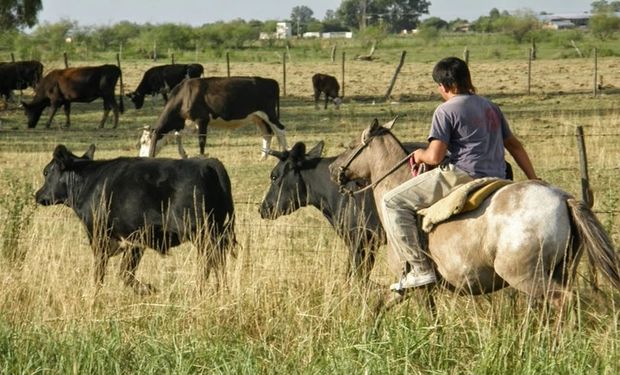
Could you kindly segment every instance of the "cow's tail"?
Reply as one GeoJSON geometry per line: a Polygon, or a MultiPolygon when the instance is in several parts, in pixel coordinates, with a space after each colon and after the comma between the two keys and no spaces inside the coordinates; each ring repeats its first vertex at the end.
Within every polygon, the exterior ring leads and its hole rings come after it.
{"type": "Polygon", "coordinates": [[[117,61],[119,70],[119,82],[120,86],[119,105],[119,110],[121,114],[124,113],[124,103],[123,99],[124,95],[124,89],[122,71],[120,63],[120,56],[117,61]]]}
{"type": "Polygon", "coordinates": [[[235,250],[237,243],[235,231],[235,212],[232,191],[232,185],[228,174],[223,164],[219,159],[213,159],[214,168],[218,176],[218,180],[222,191],[226,196],[226,202],[225,210],[227,215],[227,219],[223,224],[223,231],[221,241],[222,248],[230,251],[232,256],[236,258],[236,254],[235,250]]]}
{"type": "Polygon", "coordinates": [[[589,260],[594,268],[600,270],[616,289],[620,289],[620,262],[616,254],[611,240],[600,222],[588,206],[584,202],[569,198],[567,203],[570,210],[573,227],[574,242],[578,247],[578,253],[585,247],[589,260]]]}

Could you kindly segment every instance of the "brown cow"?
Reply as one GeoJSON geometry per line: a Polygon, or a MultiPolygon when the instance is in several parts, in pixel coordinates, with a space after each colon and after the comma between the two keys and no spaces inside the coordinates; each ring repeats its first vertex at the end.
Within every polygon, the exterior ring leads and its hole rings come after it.
{"type": "Polygon", "coordinates": [[[81,67],[53,70],[42,79],[36,88],[34,97],[31,103],[22,102],[28,119],[28,128],[35,128],[45,107],[51,106],[52,111],[45,127],[50,128],[52,120],[59,107],[63,105],[66,116],[66,127],[70,127],[71,102],[89,103],[98,98],[103,98],[104,112],[99,128],[103,127],[110,111],[114,110],[114,128],[118,126],[119,112],[123,114],[124,108],[122,95],[119,99],[120,103],[118,105],[114,97],[116,84],[122,74],[120,68],[114,65],[100,65],[102,66],[81,67]]]}
{"type": "MultiPolygon", "coordinates": [[[[279,86],[276,80],[259,77],[212,77],[187,79],[182,82],[171,91],[170,98],[159,117],[155,125],[142,136],[140,155],[154,157],[161,146],[161,139],[168,133],[175,133],[180,144],[179,132],[184,129],[186,120],[194,121],[198,127],[199,147],[201,156],[205,152],[207,132],[207,126],[211,126],[227,128],[236,128],[248,123],[255,123],[260,130],[263,138],[262,147],[262,155],[264,160],[269,152],[272,137],[275,133],[282,148],[287,149],[284,127],[279,119],[279,86]]],[[[179,151],[182,157],[187,156],[179,143],[179,151]]]]}
{"type": "Polygon", "coordinates": [[[312,76],[312,81],[314,93],[315,104],[315,108],[319,109],[318,103],[321,93],[324,93],[325,99],[324,109],[327,109],[327,105],[330,97],[332,98],[335,105],[336,109],[338,109],[343,99],[339,95],[339,91],[340,87],[335,77],[325,74],[317,73],[312,76]]]}

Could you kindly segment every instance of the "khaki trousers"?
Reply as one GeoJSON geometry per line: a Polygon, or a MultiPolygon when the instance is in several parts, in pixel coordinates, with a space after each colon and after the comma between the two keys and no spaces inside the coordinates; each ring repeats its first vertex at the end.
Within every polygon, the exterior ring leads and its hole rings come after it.
{"type": "Polygon", "coordinates": [[[388,242],[402,266],[404,275],[412,269],[416,272],[427,272],[430,265],[426,256],[419,245],[416,210],[428,207],[437,201],[446,196],[458,186],[473,180],[467,173],[452,164],[447,163],[408,180],[385,194],[382,203],[384,225],[387,236],[388,242]]]}

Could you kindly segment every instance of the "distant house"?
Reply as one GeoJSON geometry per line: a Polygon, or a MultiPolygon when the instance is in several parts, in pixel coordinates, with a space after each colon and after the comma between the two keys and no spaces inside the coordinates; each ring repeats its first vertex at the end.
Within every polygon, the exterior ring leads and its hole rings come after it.
{"type": "Polygon", "coordinates": [[[326,39],[343,38],[351,39],[353,37],[353,33],[351,32],[326,32],[321,34],[321,37],[326,39]]]}
{"type": "Polygon", "coordinates": [[[276,25],[276,39],[287,39],[292,37],[292,31],[291,24],[288,22],[278,22],[276,25]]]}
{"type": "Polygon", "coordinates": [[[592,16],[592,14],[588,12],[582,13],[572,13],[552,14],[542,15],[541,19],[543,23],[543,27],[549,29],[555,29],[586,28],[590,19],[592,16]]]}
{"type": "Polygon", "coordinates": [[[292,37],[292,33],[291,24],[288,22],[278,22],[276,25],[276,32],[262,32],[258,35],[260,40],[279,39],[287,39],[292,37]]]}

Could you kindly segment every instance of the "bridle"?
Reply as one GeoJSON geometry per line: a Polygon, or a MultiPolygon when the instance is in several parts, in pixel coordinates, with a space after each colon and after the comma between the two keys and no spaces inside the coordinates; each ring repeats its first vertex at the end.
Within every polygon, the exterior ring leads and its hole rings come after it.
{"type": "Polygon", "coordinates": [[[355,190],[348,189],[345,185],[347,181],[346,172],[352,163],[370,143],[374,139],[374,135],[368,135],[369,139],[365,139],[367,135],[368,129],[367,129],[362,133],[361,142],[351,153],[348,159],[338,169],[337,182],[339,186],[339,191],[344,194],[345,193],[351,196],[355,194],[359,194],[375,187],[387,177],[399,168],[404,164],[407,163],[413,154],[413,152],[409,153],[407,151],[404,147],[389,130],[388,132],[397,142],[401,147],[403,151],[407,154],[405,158],[396,163],[391,169],[373,183],[368,185],[363,188],[355,190]]]}

